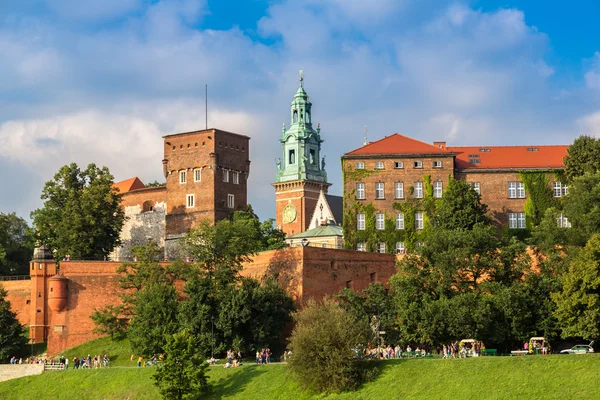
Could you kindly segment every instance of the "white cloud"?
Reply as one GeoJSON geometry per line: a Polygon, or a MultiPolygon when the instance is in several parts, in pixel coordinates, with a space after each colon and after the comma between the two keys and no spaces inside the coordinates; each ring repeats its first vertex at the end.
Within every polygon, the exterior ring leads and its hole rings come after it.
{"type": "Polygon", "coordinates": [[[98,21],[115,18],[139,9],[143,3],[143,0],[58,0],[45,0],[48,7],[62,17],[67,19],[91,21],[98,21]]]}
{"type": "Polygon", "coordinates": [[[586,86],[590,89],[596,90],[600,90],[600,52],[595,52],[594,56],[590,61],[590,69],[586,72],[585,77],[586,86]]]}
{"type": "Polygon", "coordinates": [[[600,111],[599,111],[583,116],[577,120],[577,125],[579,126],[581,135],[586,135],[595,137],[600,138],[600,111]]]}

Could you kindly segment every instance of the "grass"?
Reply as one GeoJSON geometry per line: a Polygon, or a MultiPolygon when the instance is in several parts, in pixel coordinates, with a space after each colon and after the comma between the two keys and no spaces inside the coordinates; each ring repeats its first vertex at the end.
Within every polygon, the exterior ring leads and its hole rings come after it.
{"type": "MultiPolygon", "coordinates": [[[[212,367],[209,372],[213,390],[210,399],[280,399],[301,400],[313,398],[339,400],[385,398],[390,399],[554,399],[600,399],[600,386],[596,382],[600,372],[600,355],[551,355],[547,356],[502,357],[485,357],[455,360],[423,359],[397,360],[379,362],[381,373],[374,381],[364,385],[357,392],[320,396],[301,391],[295,383],[288,378],[286,366],[282,364],[260,366],[248,364],[236,369],[225,369],[221,367],[212,367]]],[[[127,342],[112,343],[106,339],[100,339],[66,352],[70,357],[91,354],[108,354],[113,356],[117,366],[109,369],[47,372],[40,376],[22,378],[0,383],[0,399],[24,399],[28,398],[45,399],[160,399],[151,377],[155,368],[124,367],[135,363],[129,361],[129,346],[127,342]]]]}
{"type": "Polygon", "coordinates": [[[130,342],[126,339],[119,341],[114,341],[107,337],[102,338],[90,341],[78,346],[65,351],[59,354],[69,358],[70,362],[76,357],[79,358],[87,356],[89,354],[93,357],[96,355],[103,355],[107,354],[110,360],[110,366],[136,366],[137,358],[135,356],[133,361],[130,360],[131,354],[130,342]]]}

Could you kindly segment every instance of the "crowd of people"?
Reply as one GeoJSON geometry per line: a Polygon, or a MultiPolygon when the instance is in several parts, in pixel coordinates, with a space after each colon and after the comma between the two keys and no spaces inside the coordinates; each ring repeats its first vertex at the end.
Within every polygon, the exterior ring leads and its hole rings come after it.
{"type": "MultiPolygon", "coordinates": [[[[63,356],[51,357],[29,357],[24,360],[21,358],[17,358],[13,356],[10,360],[10,364],[36,364],[50,366],[59,366],[66,370],[69,369],[70,362],[69,358],[63,356]]],[[[104,356],[98,355],[92,356],[89,354],[86,356],[80,357],[74,357],[72,360],[72,365],[74,369],[85,369],[108,368],[110,359],[106,353],[104,356]]]]}

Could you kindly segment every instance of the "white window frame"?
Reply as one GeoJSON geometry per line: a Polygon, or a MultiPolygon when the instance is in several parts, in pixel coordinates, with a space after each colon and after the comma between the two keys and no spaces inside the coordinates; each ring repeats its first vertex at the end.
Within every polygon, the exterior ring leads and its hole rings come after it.
{"type": "Polygon", "coordinates": [[[365,252],[367,251],[367,247],[366,242],[360,242],[358,243],[357,244],[357,251],[365,252]]]}
{"type": "Polygon", "coordinates": [[[404,230],[405,228],[405,224],[404,213],[397,213],[396,216],[396,230],[404,230]]]}
{"type": "Polygon", "coordinates": [[[397,169],[402,169],[404,168],[403,163],[402,161],[398,161],[394,162],[394,168],[397,169]]]}
{"type": "Polygon", "coordinates": [[[473,189],[474,191],[480,195],[481,195],[480,187],[480,183],[479,182],[475,182],[473,183],[469,183],[469,184],[473,189]]]}
{"type": "Polygon", "coordinates": [[[414,198],[418,199],[422,199],[423,197],[423,182],[415,182],[414,186],[414,190],[413,195],[414,193],[414,198]]]}
{"type": "Polygon", "coordinates": [[[395,246],[396,254],[405,254],[406,251],[405,242],[396,242],[395,246]]]}
{"type": "Polygon", "coordinates": [[[379,170],[383,170],[384,168],[384,163],[383,161],[379,161],[375,163],[375,168],[373,169],[379,170]]]}
{"type": "Polygon", "coordinates": [[[564,196],[568,194],[568,185],[564,184],[561,183],[563,182],[556,181],[554,182],[553,183],[553,196],[554,198],[558,198],[564,196]]]}
{"type": "Polygon", "coordinates": [[[364,200],[366,198],[365,195],[365,183],[361,182],[357,182],[359,183],[356,183],[356,199],[360,200],[364,200]]]}
{"type": "Polygon", "coordinates": [[[179,183],[181,184],[185,184],[187,180],[187,171],[179,171],[179,183]]]}
{"type": "Polygon", "coordinates": [[[443,164],[442,165],[442,161],[437,160],[432,162],[434,163],[432,164],[433,168],[442,168],[443,164]]]}
{"type": "Polygon", "coordinates": [[[525,198],[525,192],[524,183],[522,182],[518,182],[514,181],[512,182],[508,182],[508,198],[514,199],[521,198],[525,198]]]}
{"type": "Polygon", "coordinates": [[[418,169],[424,168],[423,167],[422,161],[414,161],[413,166],[413,168],[418,169]]]}
{"type": "Polygon", "coordinates": [[[526,228],[526,224],[525,213],[521,212],[522,213],[509,213],[509,229],[524,229],[526,228]]]}
{"type": "Polygon", "coordinates": [[[422,212],[418,212],[416,213],[415,214],[415,229],[418,230],[423,230],[424,228],[424,219],[423,214],[422,212]]]}
{"type": "Polygon", "coordinates": [[[234,171],[233,170],[232,175],[233,184],[239,184],[239,175],[240,175],[238,171],[234,171]]]}
{"type": "Polygon", "coordinates": [[[569,222],[567,217],[562,213],[557,217],[557,223],[558,227],[563,228],[570,228],[572,227],[570,222],[569,222]]]}
{"type": "Polygon", "coordinates": [[[443,190],[443,184],[441,181],[437,181],[433,183],[433,197],[436,198],[442,198],[443,190]]]}
{"type": "Polygon", "coordinates": [[[395,182],[395,199],[404,199],[404,191],[403,182],[395,182]]]}
{"type": "Polygon", "coordinates": [[[357,170],[360,169],[364,169],[365,167],[365,163],[363,162],[357,162],[355,166],[355,167],[357,170]]]}
{"type": "Polygon", "coordinates": [[[365,214],[363,213],[358,213],[357,216],[357,230],[364,230],[366,229],[365,224],[365,214]]]}
{"type": "Polygon", "coordinates": [[[383,213],[376,213],[375,216],[375,229],[378,230],[384,230],[385,228],[385,214],[383,213]]]}
{"type": "Polygon", "coordinates": [[[229,181],[229,171],[230,170],[226,169],[221,170],[223,171],[223,182],[228,183],[229,181]]]}
{"type": "Polygon", "coordinates": [[[194,194],[187,194],[186,197],[186,208],[194,208],[195,206],[195,198],[194,194]]]}
{"type": "Polygon", "coordinates": [[[385,184],[382,182],[377,182],[375,185],[375,199],[385,199],[385,184]]]}
{"type": "Polygon", "coordinates": [[[194,182],[201,182],[201,175],[202,170],[200,169],[195,169],[194,172],[194,182]]]}
{"type": "Polygon", "coordinates": [[[386,244],[385,242],[381,242],[376,244],[376,252],[379,253],[386,253],[386,244]]]}
{"type": "Polygon", "coordinates": [[[227,197],[227,204],[228,208],[233,209],[235,208],[235,198],[234,194],[228,194],[227,197]]]}

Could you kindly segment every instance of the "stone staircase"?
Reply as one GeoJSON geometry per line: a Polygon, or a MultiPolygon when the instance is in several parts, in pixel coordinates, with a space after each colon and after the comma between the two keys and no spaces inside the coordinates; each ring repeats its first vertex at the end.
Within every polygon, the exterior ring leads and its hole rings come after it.
{"type": "Polygon", "coordinates": [[[44,365],[36,364],[18,364],[14,365],[8,364],[0,364],[0,382],[21,377],[41,374],[44,370],[44,365]]]}

